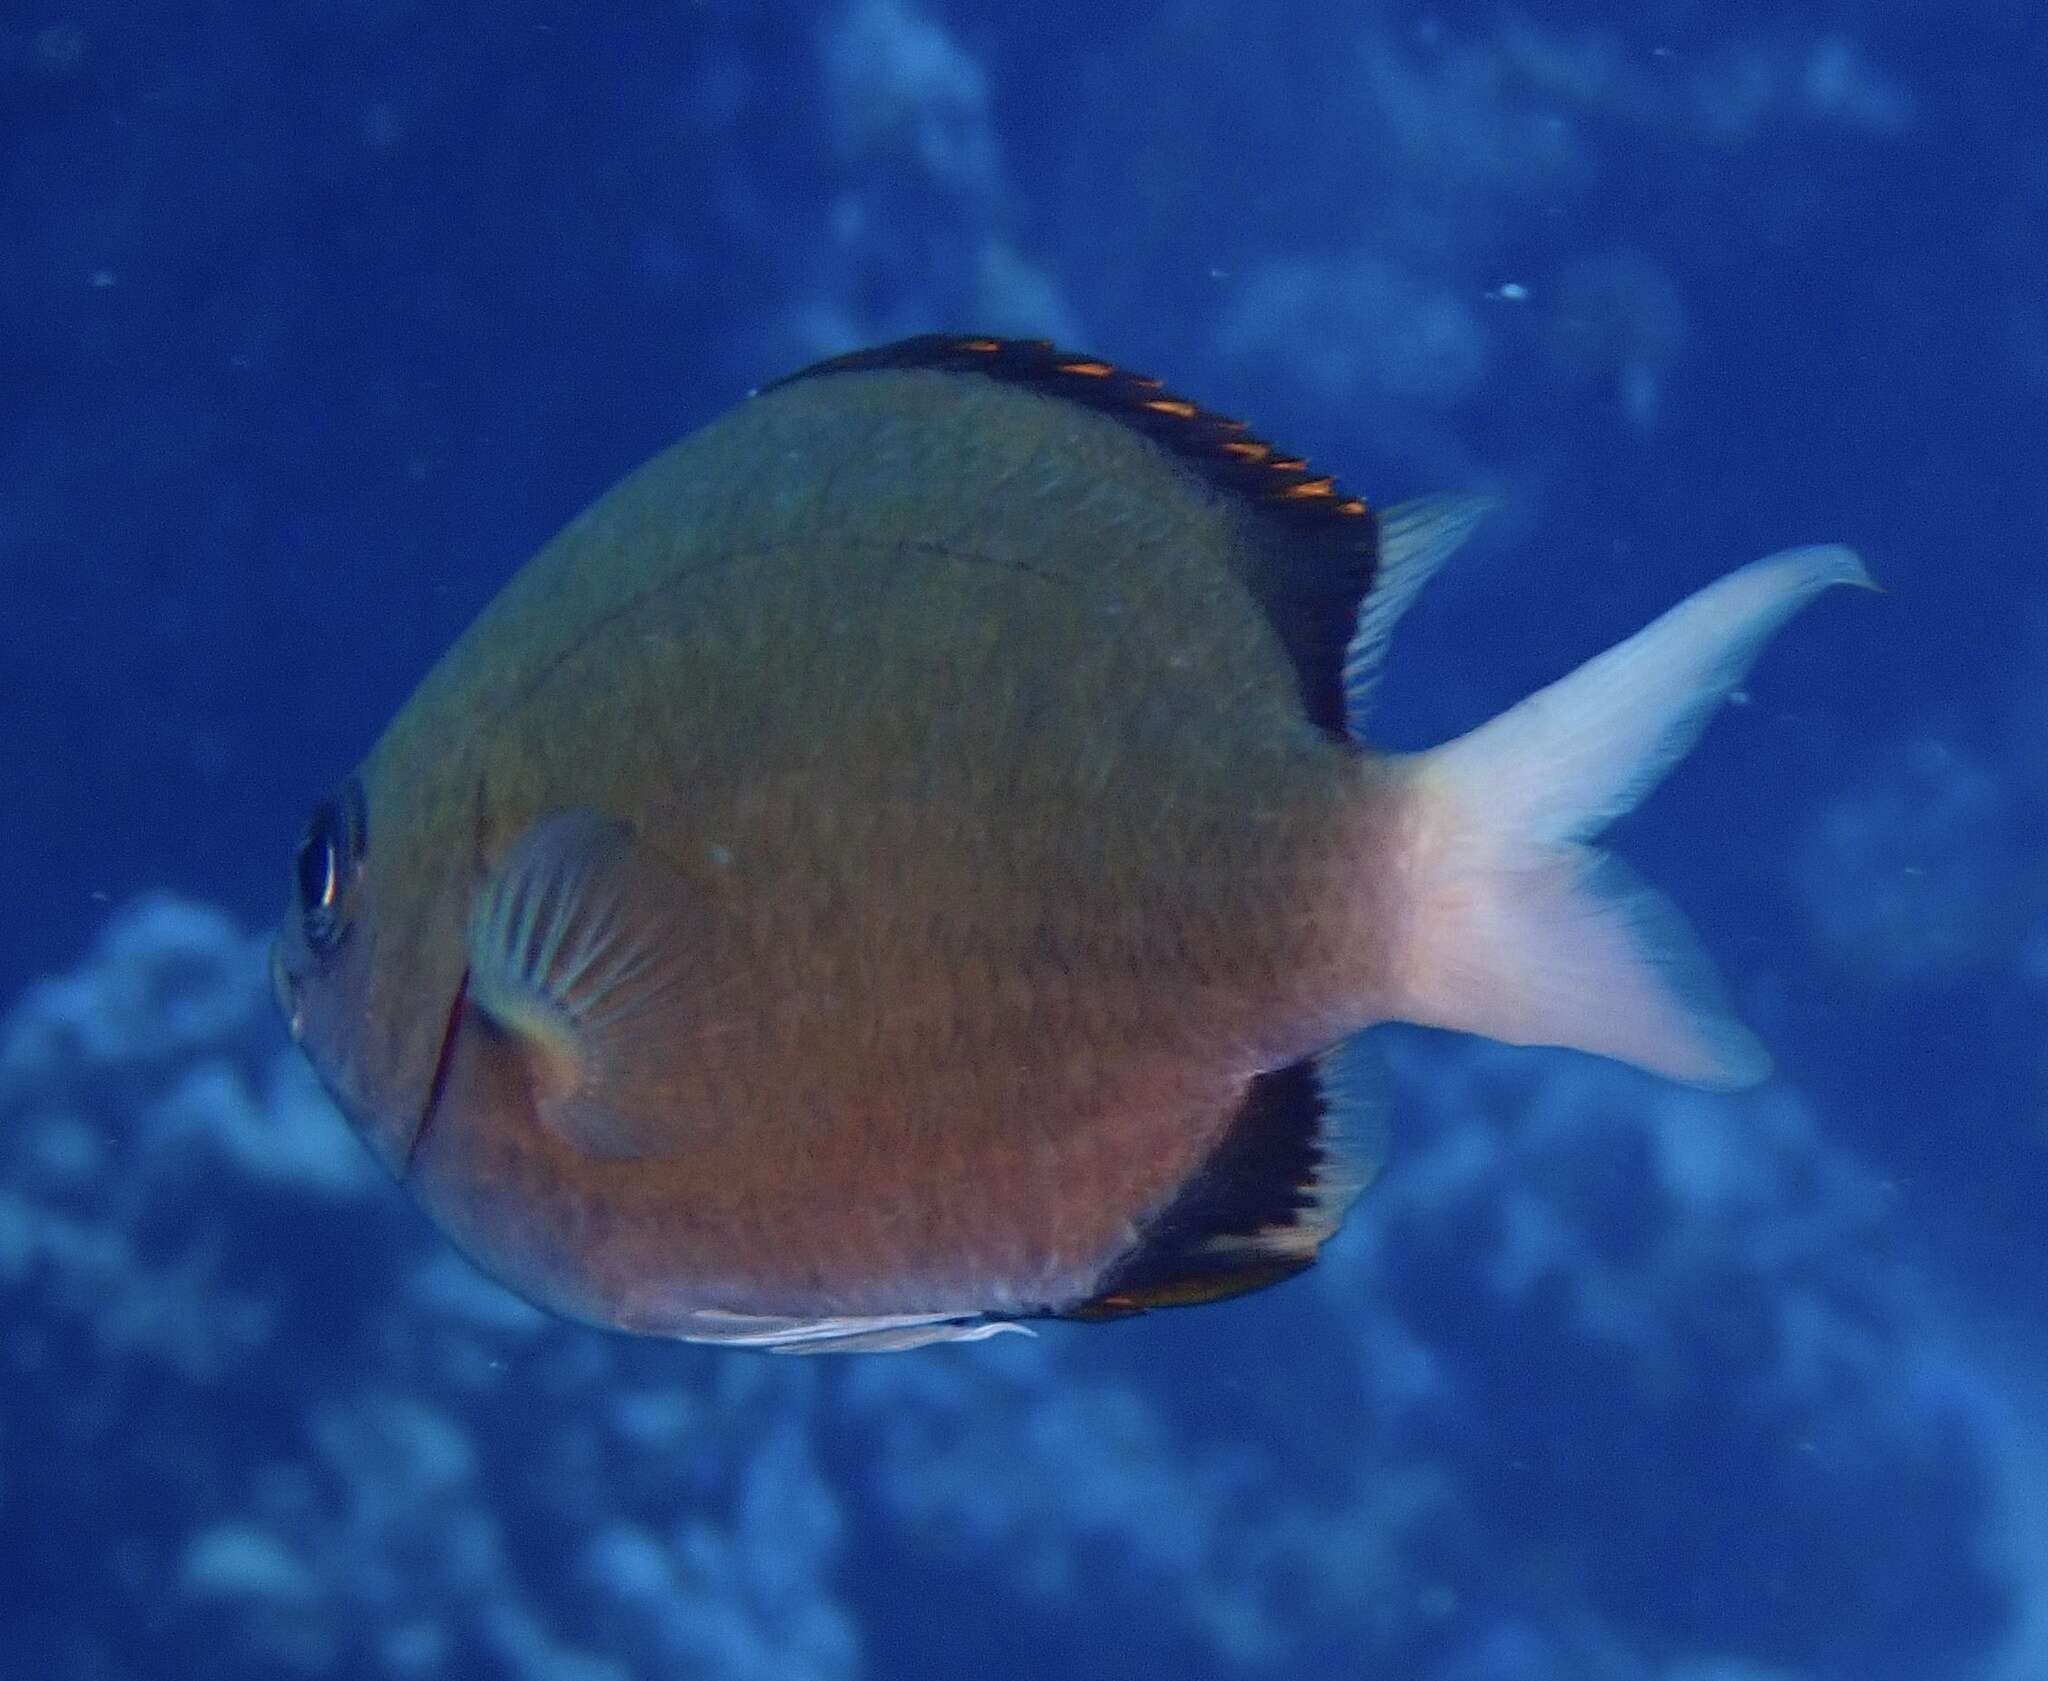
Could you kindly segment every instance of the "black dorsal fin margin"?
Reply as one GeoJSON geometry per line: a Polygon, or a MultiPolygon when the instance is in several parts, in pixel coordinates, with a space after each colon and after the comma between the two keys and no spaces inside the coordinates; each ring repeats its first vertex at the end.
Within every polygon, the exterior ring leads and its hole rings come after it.
{"type": "Polygon", "coordinates": [[[1246,567],[1245,578],[1282,638],[1297,672],[1303,701],[1312,720],[1332,737],[1347,739],[1341,673],[1359,606],[1376,579],[1378,553],[1378,516],[1364,499],[1349,494],[1301,457],[1287,455],[1252,435],[1243,422],[1216,414],[1171,392],[1158,379],[1128,371],[1105,359],[1061,350],[1047,340],[930,333],[822,360],[770,385],[764,391],[831,374],[907,370],[973,373],[1061,398],[1112,417],[1152,440],[1220,491],[1253,508],[1270,539],[1261,564],[1246,567]]]}
{"type": "Polygon", "coordinates": [[[1245,423],[1213,413],[1167,390],[1159,379],[1129,371],[1102,358],[1062,351],[1049,341],[961,335],[929,334],[841,355],[811,365],[764,389],[835,373],[913,369],[976,372],[998,381],[1031,387],[1116,417],[1193,465],[1217,485],[1288,518],[1312,525],[1366,522],[1350,534],[1369,539],[1374,516],[1366,501],[1341,491],[1331,476],[1317,473],[1304,458],[1288,456],[1250,434],[1245,423]]]}

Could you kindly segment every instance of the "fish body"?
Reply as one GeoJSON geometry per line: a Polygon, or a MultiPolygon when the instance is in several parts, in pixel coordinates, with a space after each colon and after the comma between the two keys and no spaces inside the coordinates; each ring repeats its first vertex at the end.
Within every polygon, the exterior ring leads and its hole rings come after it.
{"type": "Polygon", "coordinates": [[[838,360],[763,392],[634,473],[566,527],[480,615],[309,829],[274,969],[293,1032],[370,1146],[480,1265],[543,1306],[610,1327],[774,1347],[902,1347],[1043,1315],[1100,1316],[1254,1289],[1308,1265],[1378,1161],[1380,1119],[1360,1032],[1396,1016],[1605,1051],[1711,1085],[1753,1078],[1761,1053],[1700,988],[1674,995],[1654,971],[1683,934],[1616,917],[1583,838],[1677,755],[1777,622],[1824,584],[1861,576],[1845,550],[1804,551],[1703,591],[1654,653],[1666,725],[1644,732],[1641,663],[1549,706],[1413,760],[1374,754],[1357,729],[1392,619],[1477,512],[1458,500],[1381,513],[1216,417],[1108,364],[1010,340],[930,338],[838,360]],[[1512,834],[1473,800],[1506,783],[1512,834]],[[1553,975],[1559,935],[1584,973],[1553,975]]]}

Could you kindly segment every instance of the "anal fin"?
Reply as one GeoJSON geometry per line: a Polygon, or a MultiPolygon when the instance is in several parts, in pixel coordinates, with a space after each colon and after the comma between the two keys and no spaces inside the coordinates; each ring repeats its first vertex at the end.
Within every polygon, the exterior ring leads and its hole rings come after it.
{"type": "Polygon", "coordinates": [[[1385,1155],[1384,1106],[1376,1055],[1361,1035],[1319,1056],[1255,1077],[1217,1147],[1196,1175],[1146,1223],[1137,1244],[1106,1273],[1096,1294],[1058,1316],[1084,1320],[1115,1318],[1163,1307],[1201,1304],[1263,1289],[1308,1268],[1377,1171],[1385,1155]]]}

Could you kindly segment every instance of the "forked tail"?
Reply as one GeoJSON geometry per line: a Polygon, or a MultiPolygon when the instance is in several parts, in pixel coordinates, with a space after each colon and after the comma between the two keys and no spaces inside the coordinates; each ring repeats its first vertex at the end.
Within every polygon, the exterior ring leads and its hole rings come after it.
{"type": "Polygon", "coordinates": [[[1713,969],[1675,907],[1589,841],[1638,804],[1686,751],[1777,629],[1817,594],[1836,584],[1871,585],[1859,558],[1843,547],[1792,550],[1757,562],[1702,590],[1635,635],[1477,729],[1437,749],[1393,761],[1394,827],[1400,838],[1399,917],[1389,956],[1387,1015],[1515,1043],[1567,1046],[1618,1059],[1678,1080],[1715,1089],[1749,1085],[1767,1075],[1771,1061],[1758,1040],[1727,1012],[1713,969]]]}

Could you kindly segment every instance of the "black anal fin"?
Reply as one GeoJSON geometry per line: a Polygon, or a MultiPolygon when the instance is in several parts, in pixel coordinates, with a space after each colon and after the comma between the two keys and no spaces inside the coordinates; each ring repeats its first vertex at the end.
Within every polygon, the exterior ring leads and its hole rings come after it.
{"type": "Polygon", "coordinates": [[[1307,1269],[1384,1159],[1383,1103],[1374,1058],[1359,1038],[1324,1055],[1255,1077],[1223,1137],[1201,1170],[1147,1223],[1135,1247],[1107,1271],[1096,1294],[1057,1316],[1083,1320],[1111,1319],[1157,1308],[1211,1302],[1265,1288],[1307,1269]]]}

